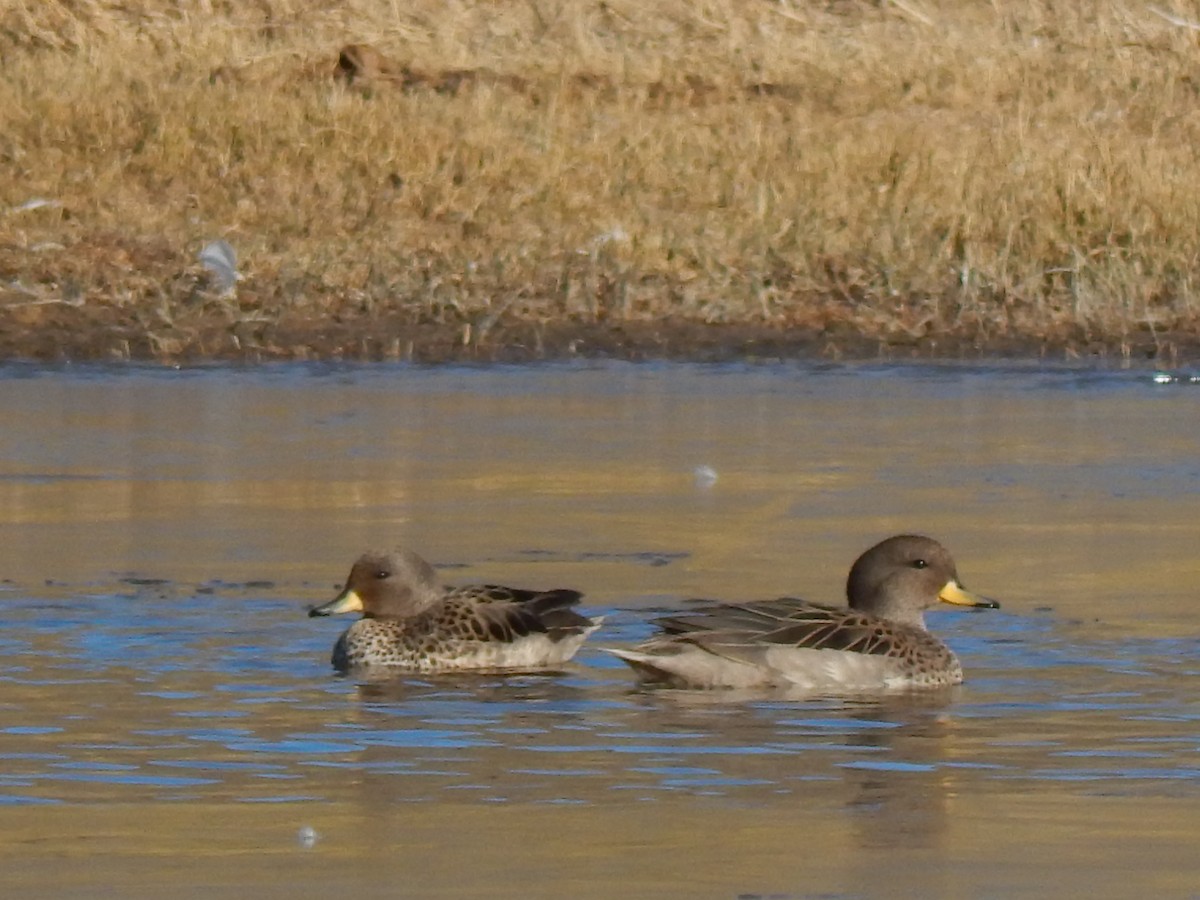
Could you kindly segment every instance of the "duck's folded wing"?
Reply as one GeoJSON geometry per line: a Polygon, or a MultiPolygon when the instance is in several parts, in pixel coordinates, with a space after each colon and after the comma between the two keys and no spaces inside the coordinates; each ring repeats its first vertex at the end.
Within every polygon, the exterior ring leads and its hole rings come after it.
{"type": "Polygon", "coordinates": [[[747,661],[758,657],[770,647],[788,647],[796,649],[834,650],[868,654],[887,654],[893,650],[891,630],[878,620],[845,608],[835,608],[791,598],[781,598],[777,600],[740,604],[717,604],[697,609],[693,613],[659,620],[668,640],[688,642],[720,655],[747,661]]]}
{"type": "Polygon", "coordinates": [[[696,605],[680,615],[659,618],[654,621],[666,634],[689,634],[697,632],[735,630],[753,634],[773,631],[799,611],[810,610],[820,610],[830,613],[845,613],[845,609],[837,609],[793,598],[781,598],[776,600],[751,602],[739,604],[704,601],[693,601],[696,605]]]}
{"type": "Polygon", "coordinates": [[[562,589],[541,592],[494,585],[482,585],[450,591],[446,599],[446,608],[457,610],[457,615],[469,624],[472,637],[479,640],[511,643],[533,634],[544,634],[554,640],[577,634],[583,629],[591,628],[596,622],[570,609],[583,596],[577,591],[562,589]]]}
{"type": "Polygon", "coordinates": [[[482,584],[447,589],[446,597],[453,598],[471,599],[483,603],[512,603],[521,604],[532,603],[537,606],[550,605],[558,605],[568,607],[578,603],[583,596],[581,592],[568,589],[555,589],[546,591],[532,590],[492,584],[482,584]]]}

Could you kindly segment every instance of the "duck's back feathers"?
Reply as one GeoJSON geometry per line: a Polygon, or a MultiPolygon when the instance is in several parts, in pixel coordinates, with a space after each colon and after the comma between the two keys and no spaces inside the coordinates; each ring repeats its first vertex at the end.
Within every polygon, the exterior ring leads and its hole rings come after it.
{"type": "Polygon", "coordinates": [[[685,615],[665,617],[656,621],[665,634],[690,637],[694,642],[748,642],[783,645],[798,649],[829,650],[886,655],[895,653],[900,636],[909,637],[920,630],[900,626],[845,608],[832,607],[785,596],[776,600],[737,604],[712,604],[699,607],[685,615]]]}
{"type": "Polygon", "coordinates": [[[507,643],[512,643],[528,636],[542,634],[554,642],[567,639],[592,626],[593,620],[570,609],[582,598],[581,592],[565,589],[535,591],[496,585],[481,585],[448,589],[442,606],[432,612],[430,628],[452,627],[457,623],[467,626],[474,640],[507,643]]]}

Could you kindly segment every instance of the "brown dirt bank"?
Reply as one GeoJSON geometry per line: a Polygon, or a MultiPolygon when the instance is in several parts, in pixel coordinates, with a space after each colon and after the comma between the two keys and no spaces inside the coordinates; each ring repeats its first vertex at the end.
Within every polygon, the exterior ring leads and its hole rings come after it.
{"type": "Polygon", "coordinates": [[[351,288],[302,271],[286,270],[278,257],[245,266],[235,287],[224,291],[190,248],[183,252],[170,240],[109,233],[76,237],[58,233],[35,247],[0,240],[0,360],[81,361],[133,361],[177,363],[313,360],[409,360],[422,363],[547,361],[577,358],[695,361],[799,359],[1089,359],[1172,366],[1200,358],[1200,324],[1180,316],[1164,327],[1147,323],[1081,324],[1065,313],[1047,320],[1044,306],[1001,297],[982,305],[949,289],[935,296],[882,296],[851,281],[835,294],[798,285],[789,271],[726,273],[723,285],[706,285],[700,293],[692,282],[642,274],[572,255],[544,260],[529,281],[513,283],[501,275],[450,270],[432,259],[382,281],[351,288]],[[715,295],[744,293],[754,283],[761,303],[742,297],[724,307],[715,295]],[[661,310],[689,306],[690,314],[663,314],[661,310]]]}
{"type": "Polygon", "coordinates": [[[848,277],[837,292],[815,290],[789,270],[724,272],[718,283],[637,272],[602,258],[565,254],[540,260],[516,282],[505,273],[426,259],[350,285],[288,265],[282,252],[239,262],[238,282],[227,289],[198,259],[195,245],[183,248],[168,238],[113,233],[72,235],[68,229],[44,231],[42,241],[5,241],[0,227],[0,360],[111,361],[178,363],[313,360],[399,360],[426,363],[469,362],[525,362],[579,358],[696,361],[799,359],[1089,359],[1174,366],[1200,358],[1200,323],[1183,314],[1159,323],[1122,321],[1080,322],[1065,304],[1054,308],[1013,297],[970,298],[952,286],[936,295],[884,295],[848,277]]]}
{"type": "Polygon", "coordinates": [[[713,324],[669,320],[656,322],[538,321],[502,318],[483,330],[469,322],[429,321],[402,312],[366,313],[349,310],[320,317],[286,313],[271,319],[234,319],[222,312],[200,311],[169,329],[147,321],[147,313],[134,308],[46,303],[33,306],[0,306],[0,360],[79,361],[129,360],[173,363],[311,360],[413,361],[423,363],[478,362],[525,362],[588,358],[714,362],[790,359],[882,359],[943,360],[1013,358],[1059,360],[1089,359],[1175,366],[1200,358],[1200,341],[1194,333],[1140,334],[1123,341],[1093,339],[1081,334],[1048,337],[991,337],[937,333],[885,337],[865,335],[841,324],[822,329],[764,324],[713,324]]]}

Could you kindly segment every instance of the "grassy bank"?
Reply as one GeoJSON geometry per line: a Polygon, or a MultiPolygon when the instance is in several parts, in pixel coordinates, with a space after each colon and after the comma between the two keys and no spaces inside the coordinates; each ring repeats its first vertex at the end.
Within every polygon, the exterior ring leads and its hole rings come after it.
{"type": "Polygon", "coordinates": [[[422,354],[423,341],[480,351],[518,329],[536,351],[543,333],[723,324],[764,334],[803,335],[821,353],[862,346],[1103,348],[1168,354],[1200,337],[1200,152],[1200,3],[1118,8],[1072,0],[787,3],[746,0],[584,0],[351,2],[195,0],[12,0],[0,13],[0,351],[9,354],[175,357],[422,354]],[[197,252],[218,237],[238,250],[240,282],[225,292],[197,261],[197,252]]]}

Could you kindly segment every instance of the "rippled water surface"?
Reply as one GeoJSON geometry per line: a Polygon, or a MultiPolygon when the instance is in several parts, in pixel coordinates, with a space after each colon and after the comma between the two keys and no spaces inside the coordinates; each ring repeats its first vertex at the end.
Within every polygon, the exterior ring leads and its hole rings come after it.
{"type": "Polygon", "coordinates": [[[0,368],[0,861],[12,896],[83,896],[728,897],[1200,897],[1200,586],[1200,385],[1155,383],[1149,372],[1019,367],[774,366],[706,367],[609,365],[528,368],[300,367],[197,370],[0,368]],[[1003,602],[1001,611],[932,613],[930,623],[962,657],[968,682],[950,691],[881,698],[803,698],[641,689],[603,648],[647,637],[652,616],[697,596],[743,600],[790,594],[838,600],[850,561],[874,540],[902,530],[932,533],[952,548],[967,586],[1003,602]],[[403,541],[437,564],[448,581],[579,588],[607,624],[567,670],[543,675],[414,677],[364,685],[332,673],[327,656],[345,621],[306,618],[306,607],[331,598],[359,551],[403,541]]]}

